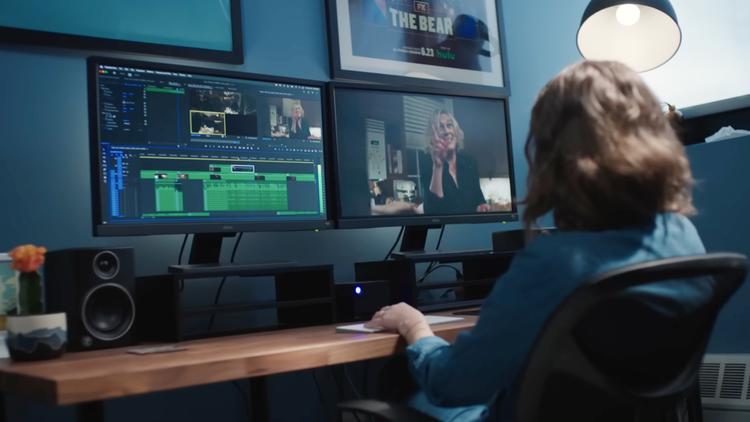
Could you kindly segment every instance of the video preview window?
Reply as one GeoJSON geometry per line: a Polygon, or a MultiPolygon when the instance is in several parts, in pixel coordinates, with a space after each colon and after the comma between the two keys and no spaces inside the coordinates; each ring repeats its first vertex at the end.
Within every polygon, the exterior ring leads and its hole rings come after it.
{"type": "Polygon", "coordinates": [[[189,89],[190,101],[190,126],[192,134],[209,135],[258,137],[257,110],[257,101],[254,96],[233,91],[226,91],[202,89],[189,89]]]}
{"type": "Polygon", "coordinates": [[[427,215],[462,215],[478,213],[512,211],[512,199],[505,117],[504,101],[457,97],[423,96],[341,89],[336,92],[337,127],[342,215],[346,217],[422,214],[427,215]]]}
{"type": "Polygon", "coordinates": [[[322,137],[322,115],[320,102],[316,101],[276,97],[269,97],[268,102],[270,121],[270,131],[264,135],[266,137],[300,139],[311,139],[320,140],[322,137]]]}

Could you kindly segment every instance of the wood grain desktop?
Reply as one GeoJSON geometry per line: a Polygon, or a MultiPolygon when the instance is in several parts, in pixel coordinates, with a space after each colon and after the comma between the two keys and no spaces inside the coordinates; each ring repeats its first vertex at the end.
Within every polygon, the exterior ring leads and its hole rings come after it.
{"type": "MultiPolygon", "coordinates": [[[[57,360],[17,364],[9,359],[0,359],[0,388],[3,392],[27,396],[55,405],[79,404],[154,392],[309,369],[385,357],[403,352],[407,344],[397,334],[335,334],[335,325],[323,326],[191,341],[182,343],[189,350],[172,353],[145,355],[133,355],[126,352],[134,347],[101,351],[68,354],[57,360]]],[[[464,316],[464,320],[431,327],[436,335],[452,343],[460,332],[469,330],[476,324],[477,316],[464,316]]],[[[452,311],[434,315],[453,316],[452,311]]]]}

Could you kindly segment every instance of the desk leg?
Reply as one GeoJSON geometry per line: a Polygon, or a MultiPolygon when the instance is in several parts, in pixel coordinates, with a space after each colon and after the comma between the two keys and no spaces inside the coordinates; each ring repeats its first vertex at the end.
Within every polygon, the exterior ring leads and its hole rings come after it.
{"type": "Polygon", "coordinates": [[[268,393],[267,386],[267,377],[264,376],[260,377],[255,377],[250,379],[251,410],[252,414],[252,422],[266,422],[270,420],[269,413],[268,393]]]}
{"type": "Polygon", "coordinates": [[[6,407],[6,394],[2,392],[0,392],[0,422],[6,422],[7,420],[6,407]]]}
{"type": "Polygon", "coordinates": [[[77,422],[105,422],[104,405],[104,401],[97,401],[95,402],[85,403],[77,406],[77,422]]]}

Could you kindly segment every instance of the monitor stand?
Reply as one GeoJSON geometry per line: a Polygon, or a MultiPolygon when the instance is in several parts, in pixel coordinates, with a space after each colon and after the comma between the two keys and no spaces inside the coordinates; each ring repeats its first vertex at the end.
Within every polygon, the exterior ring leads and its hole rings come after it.
{"type": "Polygon", "coordinates": [[[194,233],[188,262],[190,265],[209,264],[217,264],[219,263],[223,239],[231,237],[236,237],[237,233],[201,233],[196,235],[194,233]]]}
{"type": "Polygon", "coordinates": [[[219,263],[223,240],[230,237],[235,237],[237,233],[201,233],[194,235],[188,262],[188,265],[174,265],[169,267],[169,273],[210,273],[215,270],[230,267],[235,271],[262,270],[269,270],[277,268],[287,268],[296,266],[298,262],[292,261],[274,261],[258,262],[236,263],[219,263]]]}
{"type": "Polygon", "coordinates": [[[425,248],[427,236],[430,229],[440,229],[442,225],[428,225],[424,226],[405,226],[403,237],[400,248],[400,253],[425,253],[425,248]]]}
{"type": "Polygon", "coordinates": [[[424,262],[439,261],[445,259],[460,259],[469,256],[492,254],[492,249],[485,249],[454,251],[425,251],[426,240],[429,229],[438,229],[442,227],[441,225],[430,225],[426,226],[405,226],[400,252],[391,253],[391,258],[398,260],[401,259],[409,259],[418,262],[424,262]]]}

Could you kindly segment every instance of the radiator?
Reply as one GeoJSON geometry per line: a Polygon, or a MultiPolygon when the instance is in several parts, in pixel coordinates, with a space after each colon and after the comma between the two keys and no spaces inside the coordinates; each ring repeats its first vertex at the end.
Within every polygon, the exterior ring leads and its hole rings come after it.
{"type": "MultiPolygon", "coordinates": [[[[700,392],[703,409],[707,411],[715,410],[738,411],[750,412],[750,354],[707,354],[700,369],[700,392]]],[[[750,413],[746,416],[750,418],[750,413]]]]}

